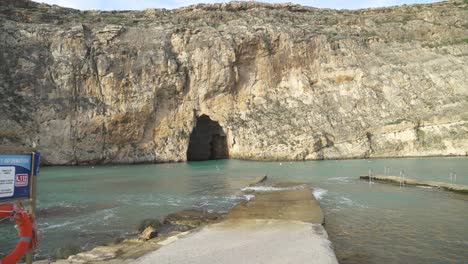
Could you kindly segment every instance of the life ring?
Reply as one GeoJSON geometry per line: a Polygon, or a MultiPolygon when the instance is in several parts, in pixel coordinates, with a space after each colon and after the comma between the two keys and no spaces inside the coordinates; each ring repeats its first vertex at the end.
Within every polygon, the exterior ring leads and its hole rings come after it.
{"type": "Polygon", "coordinates": [[[19,233],[20,239],[16,246],[10,254],[0,259],[0,264],[14,264],[18,261],[26,254],[27,250],[32,248],[33,238],[33,224],[30,216],[23,208],[19,208],[13,205],[2,205],[0,208],[0,217],[12,217],[15,219],[19,233]]]}

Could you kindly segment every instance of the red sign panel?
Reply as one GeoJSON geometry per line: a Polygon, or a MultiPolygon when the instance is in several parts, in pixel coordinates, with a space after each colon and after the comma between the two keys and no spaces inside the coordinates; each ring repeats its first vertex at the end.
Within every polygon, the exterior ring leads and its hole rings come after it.
{"type": "Polygon", "coordinates": [[[16,174],[16,178],[15,185],[17,187],[28,186],[28,174],[16,174]]]}

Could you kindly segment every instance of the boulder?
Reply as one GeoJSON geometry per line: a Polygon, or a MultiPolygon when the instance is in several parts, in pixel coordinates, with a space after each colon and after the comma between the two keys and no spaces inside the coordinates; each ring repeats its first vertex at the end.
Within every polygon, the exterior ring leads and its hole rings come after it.
{"type": "Polygon", "coordinates": [[[161,227],[162,224],[160,220],[156,219],[145,219],[141,221],[137,228],[137,231],[141,233],[142,232],[148,227],[152,227],[156,229],[160,227],[161,227]]]}
{"type": "Polygon", "coordinates": [[[139,239],[144,241],[149,240],[153,238],[157,237],[158,233],[156,229],[154,227],[150,226],[149,226],[140,234],[139,239]]]}

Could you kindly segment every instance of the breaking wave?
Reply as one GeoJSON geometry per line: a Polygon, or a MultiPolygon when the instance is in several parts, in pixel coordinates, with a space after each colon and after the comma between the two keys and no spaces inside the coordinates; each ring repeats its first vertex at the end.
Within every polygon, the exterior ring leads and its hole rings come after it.
{"type": "Polygon", "coordinates": [[[353,181],[353,178],[349,177],[332,177],[327,179],[327,180],[330,181],[341,183],[349,183],[353,181]]]}
{"type": "Polygon", "coordinates": [[[240,189],[243,191],[254,191],[258,192],[275,191],[295,190],[305,189],[306,186],[304,185],[296,185],[298,186],[284,187],[265,186],[251,186],[240,189]]]}
{"type": "Polygon", "coordinates": [[[251,194],[247,194],[242,196],[244,197],[242,198],[245,198],[245,200],[249,201],[253,199],[254,197],[255,199],[255,195],[251,194]]]}
{"type": "Polygon", "coordinates": [[[429,186],[418,185],[415,187],[419,188],[428,189],[433,189],[437,187],[429,186]]]}
{"type": "Polygon", "coordinates": [[[314,188],[313,193],[314,196],[317,200],[321,200],[328,192],[329,191],[324,189],[318,188],[314,188]]]}

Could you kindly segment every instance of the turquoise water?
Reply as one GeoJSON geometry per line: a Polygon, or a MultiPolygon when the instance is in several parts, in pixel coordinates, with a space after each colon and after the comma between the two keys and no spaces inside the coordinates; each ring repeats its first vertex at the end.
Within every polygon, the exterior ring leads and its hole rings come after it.
{"type": "MultiPolygon", "coordinates": [[[[384,167],[391,167],[391,175],[398,175],[400,170],[405,170],[406,177],[450,182],[450,172],[456,171],[458,184],[468,184],[468,158],[412,158],[408,159],[383,159],[297,162],[258,162],[231,160],[170,164],[119,166],[71,167],[46,167],[41,169],[38,187],[38,206],[39,210],[38,225],[41,235],[41,246],[35,257],[42,258],[53,256],[56,249],[67,244],[74,244],[86,249],[111,240],[118,236],[131,234],[141,219],[160,217],[181,209],[198,208],[210,211],[227,211],[234,204],[243,199],[240,189],[256,176],[266,174],[274,181],[299,181],[308,183],[315,188],[314,192],[319,199],[326,216],[326,228],[341,263],[468,263],[468,196],[440,190],[414,187],[402,187],[386,184],[371,184],[357,179],[359,175],[366,174],[370,168],[383,175],[384,167]]],[[[12,224],[1,223],[0,228],[0,254],[12,249],[17,238],[12,224]]]]}

